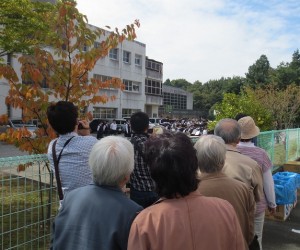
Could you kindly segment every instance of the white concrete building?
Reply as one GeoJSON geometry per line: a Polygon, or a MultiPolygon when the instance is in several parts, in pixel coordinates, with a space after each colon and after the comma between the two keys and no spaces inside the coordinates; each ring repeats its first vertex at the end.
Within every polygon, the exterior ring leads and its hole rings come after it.
{"type": "MultiPolygon", "coordinates": [[[[7,105],[6,106],[5,100],[9,92],[10,87],[8,82],[5,78],[0,78],[0,115],[6,114],[11,118],[21,118],[22,116],[22,111],[19,109],[14,109],[7,105]]],[[[20,80],[21,78],[21,65],[18,61],[16,57],[14,57],[10,54],[3,58],[4,62],[5,63],[12,66],[14,69],[20,80]]]]}
{"type": "MultiPolygon", "coordinates": [[[[137,41],[129,41],[125,40],[123,43],[119,44],[117,48],[111,50],[108,56],[97,61],[96,65],[90,74],[89,79],[93,77],[104,80],[111,77],[121,78],[126,88],[122,91],[118,89],[101,89],[99,94],[106,94],[110,96],[114,95],[117,99],[104,104],[100,103],[93,106],[88,107],[88,111],[93,113],[94,118],[108,119],[128,117],[133,113],[137,111],[144,111],[151,117],[158,117],[158,108],[162,103],[162,84],[163,76],[162,72],[163,63],[146,58],[146,45],[137,41]]],[[[6,80],[2,78],[0,80],[0,114],[7,114],[11,117],[16,118],[21,118],[22,114],[21,110],[14,110],[5,104],[5,98],[8,94],[9,86],[6,80]]],[[[20,79],[20,64],[16,58],[9,57],[7,63],[12,64],[20,79]]],[[[97,41],[93,46],[98,46],[97,41]]]]}
{"type": "Polygon", "coordinates": [[[125,89],[122,91],[118,89],[101,89],[99,94],[105,94],[109,96],[116,95],[116,100],[108,102],[104,104],[100,103],[92,107],[89,107],[89,111],[92,111],[94,118],[106,119],[113,118],[119,118],[126,117],[137,111],[144,111],[145,107],[145,90],[144,86],[145,78],[145,61],[146,45],[138,42],[131,42],[126,40],[116,48],[111,50],[108,56],[99,60],[96,64],[92,72],[90,77],[92,77],[104,80],[111,77],[116,77],[121,79],[125,85],[125,89]]]}
{"type": "Polygon", "coordinates": [[[149,116],[154,118],[158,117],[159,109],[159,107],[163,104],[162,91],[163,68],[163,63],[150,59],[146,56],[146,66],[145,64],[146,69],[145,88],[146,100],[145,107],[145,111],[149,116]]]}

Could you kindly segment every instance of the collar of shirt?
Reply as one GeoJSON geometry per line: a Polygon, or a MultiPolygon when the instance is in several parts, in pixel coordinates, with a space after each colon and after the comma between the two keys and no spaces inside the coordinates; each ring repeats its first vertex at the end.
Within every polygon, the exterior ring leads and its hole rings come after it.
{"type": "Polygon", "coordinates": [[[225,144],[227,152],[228,151],[233,151],[239,153],[240,153],[236,147],[229,144],[225,144]]]}
{"type": "Polygon", "coordinates": [[[212,179],[216,178],[225,177],[226,175],[222,172],[216,172],[214,173],[201,173],[200,176],[200,180],[212,179]]]}
{"type": "Polygon", "coordinates": [[[62,134],[64,135],[59,135],[60,138],[68,138],[72,136],[77,136],[79,135],[75,132],[69,132],[71,133],[62,134]]]}
{"type": "Polygon", "coordinates": [[[118,186],[103,185],[100,185],[96,183],[94,183],[94,185],[99,186],[99,187],[111,190],[122,192],[122,189],[118,186]]]}
{"type": "Polygon", "coordinates": [[[240,141],[238,145],[239,146],[251,147],[255,147],[254,143],[250,141],[248,142],[244,142],[240,141]]]}

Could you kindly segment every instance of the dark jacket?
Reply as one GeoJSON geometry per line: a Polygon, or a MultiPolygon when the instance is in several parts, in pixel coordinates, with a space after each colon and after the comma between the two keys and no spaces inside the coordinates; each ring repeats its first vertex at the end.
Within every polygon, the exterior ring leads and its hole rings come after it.
{"type": "Polygon", "coordinates": [[[74,250],[82,250],[86,249],[91,250],[95,249],[100,250],[100,249],[107,250],[127,249],[127,244],[130,227],[133,220],[137,214],[143,208],[125,196],[119,187],[99,186],[92,184],[72,191],[65,196],[62,207],[53,224],[51,249],[74,250]]]}

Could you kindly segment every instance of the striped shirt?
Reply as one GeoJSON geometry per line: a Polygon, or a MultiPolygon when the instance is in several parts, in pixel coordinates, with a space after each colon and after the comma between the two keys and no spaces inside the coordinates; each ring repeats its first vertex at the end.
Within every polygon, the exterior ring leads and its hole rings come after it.
{"type": "MultiPolygon", "coordinates": [[[[92,136],[79,136],[77,133],[73,132],[64,135],[60,135],[57,140],[56,147],[56,152],[57,156],[59,155],[65,142],[70,138],[73,137],[68,145],[63,150],[59,164],[59,169],[60,177],[62,185],[63,193],[65,194],[70,191],[79,187],[87,185],[93,182],[92,175],[88,162],[90,152],[95,143],[99,140],[92,136]]],[[[51,168],[55,173],[52,152],[52,148],[53,142],[57,139],[55,139],[50,142],[48,149],[48,157],[50,164],[51,168]]]]}
{"type": "Polygon", "coordinates": [[[261,148],[257,147],[251,142],[240,142],[237,147],[238,150],[244,155],[246,155],[256,161],[261,168],[263,173],[264,193],[265,195],[261,201],[257,203],[256,214],[259,214],[263,212],[267,207],[267,206],[272,207],[276,207],[275,194],[274,187],[274,183],[271,170],[272,170],[272,163],[265,150],[261,148]]]}
{"type": "Polygon", "coordinates": [[[130,184],[135,190],[142,191],[154,191],[155,186],[154,181],[151,177],[150,172],[150,170],[147,164],[144,160],[144,154],[145,146],[144,144],[148,137],[146,134],[133,134],[133,135],[130,140],[134,147],[134,169],[130,177],[130,184]]]}

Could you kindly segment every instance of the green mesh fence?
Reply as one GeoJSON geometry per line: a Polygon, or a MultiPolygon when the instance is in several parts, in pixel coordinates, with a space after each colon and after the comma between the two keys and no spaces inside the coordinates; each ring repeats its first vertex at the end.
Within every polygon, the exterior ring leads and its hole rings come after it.
{"type": "Polygon", "coordinates": [[[0,158],[0,190],[1,196],[0,221],[0,249],[49,249],[51,225],[54,218],[57,212],[58,206],[58,200],[56,190],[53,186],[52,179],[52,174],[49,170],[49,164],[46,155],[33,155],[29,156],[11,157],[0,158]]]}
{"type": "MultiPolygon", "coordinates": [[[[266,150],[272,162],[274,167],[278,167],[281,166],[288,161],[297,160],[300,156],[300,128],[296,129],[292,129],[261,132],[257,138],[257,146],[258,146],[266,150]]],[[[196,136],[191,136],[192,143],[194,143],[200,138],[196,136]]]]}
{"type": "MultiPolygon", "coordinates": [[[[257,145],[262,148],[266,150],[273,164],[274,168],[282,166],[288,161],[297,160],[300,156],[300,128],[295,129],[279,130],[261,132],[257,138],[257,145]]],[[[196,136],[191,136],[192,143],[194,143],[200,138],[196,136]]]]}
{"type": "Polygon", "coordinates": [[[272,162],[275,167],[281,166],[288,161],[295,160],[300,157],[300,129],[290,129],[286,130],[282,130],[262,132],[260,134],[258,137],[258,146],[266,150],[272,162]]]}

